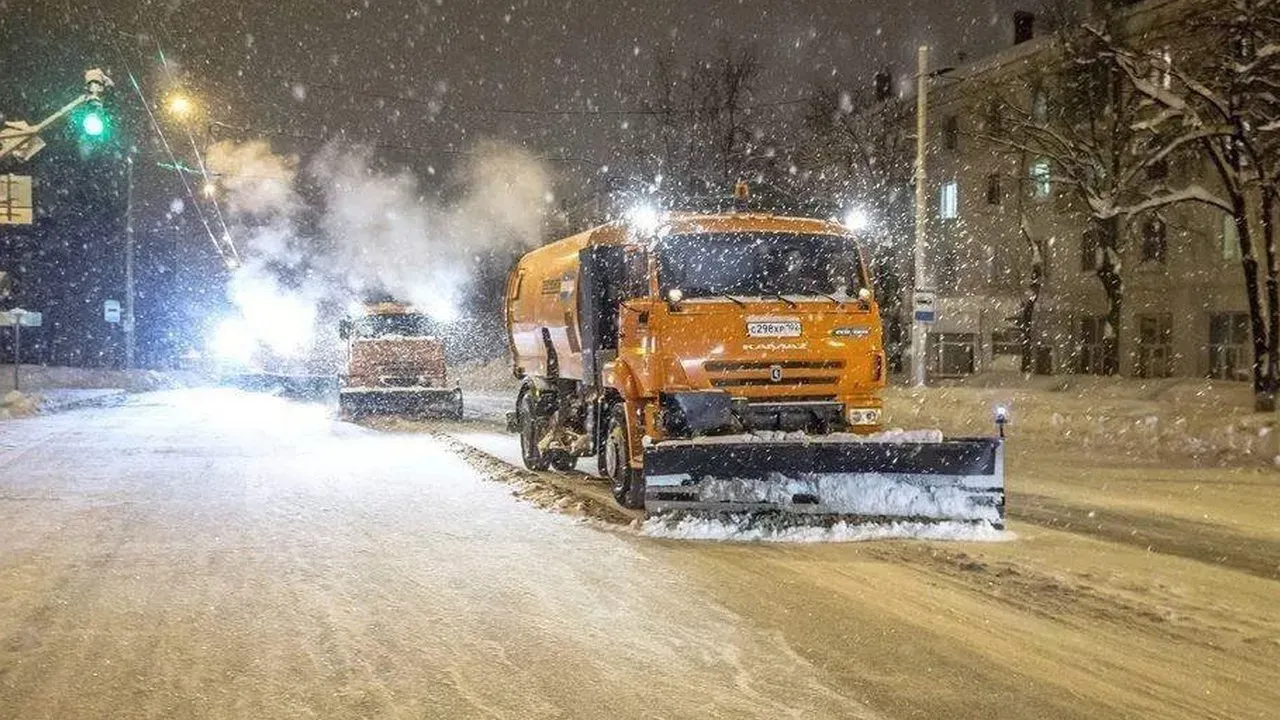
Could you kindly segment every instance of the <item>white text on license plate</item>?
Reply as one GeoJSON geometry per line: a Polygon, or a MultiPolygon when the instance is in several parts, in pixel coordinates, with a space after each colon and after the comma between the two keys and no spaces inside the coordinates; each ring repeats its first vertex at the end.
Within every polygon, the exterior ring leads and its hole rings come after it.
{"type": "Polygon", "coordinates": [[[749,337],[800,337],[802,328],[800,321],[754,321],[746,323],[749,337]]]}

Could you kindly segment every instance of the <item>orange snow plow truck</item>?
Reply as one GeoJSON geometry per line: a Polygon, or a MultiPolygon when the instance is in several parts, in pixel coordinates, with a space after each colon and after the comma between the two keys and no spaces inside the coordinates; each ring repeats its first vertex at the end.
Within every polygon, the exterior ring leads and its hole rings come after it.
{"type": "Polygon", "coordinates": [[[955,520],[1003,525],[1003,446],[1001,438],[943,439],[937,431],[882,431],[886,371],[879,312],[857,240],[846,227],[832,222],[743,211],[712,213],[644,213],[548,244],[524,255],[507,279],[506,316],[515,375],[522,380],[508,428],[519,433],[524,464],[531,470],[572,469],[580,458],[592,457],[621,505],[661,516],[761,514],[830,519],[955,520]]]}
{"type": "Polygon", "coordinates": [[[345,342],[345,367],[340,375],[339,404],[341,415],[355,420],[370,415],[389,415],[461,419],[463,412],[462,389],[448,386],[444,343],[437,323],[427,315],[399,302],[371,302],[363,305],[358,313],[341,321],[339,335],[345,342]]]}

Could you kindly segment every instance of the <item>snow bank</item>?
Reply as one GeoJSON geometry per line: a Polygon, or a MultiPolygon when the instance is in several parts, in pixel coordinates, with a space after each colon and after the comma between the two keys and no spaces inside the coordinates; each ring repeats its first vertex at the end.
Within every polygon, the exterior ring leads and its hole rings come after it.
{"type": "Polygon", "coordinates": [[[29,416],[38,411],[38,402],[36,398],[18,391],[11,390],[5,394],[0,402],[0,419],[29,416]]]}
{"type": "Polygon", "coordinates": [[[783,543],[856,542],[890,539],[922,539],[926,540],[991,542],[1012,540],[1016,535],[1006,531],[998,530],[989,523],[945,522],[934,523],[918,522],[858,523],[838,522],[829,526],[813,526],[751,523],[742,518],[685,517],[673,522],[662,518],[648,518],[640,527],[641,535],[657,538],[730,542],[774,542],[783,543]]]}
{"type": "MultiPolygon", "coordinates": [[[[21,366],[21,386],[23,390],[37,393],[52,389],[121,389],[133,392],[140,392],[180,388],[204,383],[208,380],[193,372],[165,372],[150,370],[115,370],[99,368],[83,368],[30,365],[21,366]]],[[[0,391],[12,388],[12,366],[8,365],[0,374],[0,391]]]]}
{"type": "Polygon", "coordinates": [[[988,436],[994,433],[994,409],[999,405],[1009,409],[1008,450],[1014,454],[1048,451],[1145,462],[1184,459],[1215,465],[1264,462],[1269,466],[1280,452],[1280,415],[1252,413],[1252,395],[1248,383],[1181,378],[1143,380],[1072,375],[1023,377],[1019,375],[989,373],[925,388],[893,386],[885,391],[885,417],[898,426],[939,428],[948,436],[988,436]]]}

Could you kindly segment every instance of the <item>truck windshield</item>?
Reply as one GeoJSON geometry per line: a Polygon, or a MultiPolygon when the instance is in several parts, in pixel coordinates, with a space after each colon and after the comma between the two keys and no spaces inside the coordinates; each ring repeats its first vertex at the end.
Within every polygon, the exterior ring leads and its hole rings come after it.
{"type": "Polygon", "coordinates": [[[357,318],[353,321],[354,336],[358,338],[400,337],[426,336],[436,332],[436,326],[428,316],[421,314],[390,314],[386,315],[368,315],[357,318]]]}
{"type": "Polygon", "coordinates": [[[863,279],[859,250],[853,240],[844,236],[761,232],[736,232],[674,235],[666,238],[657,248],[660,286],[664,297],[670,289],[679,289],[684,297],[787,295],[824,295],[842,299],[856,296],[863,279]]]}

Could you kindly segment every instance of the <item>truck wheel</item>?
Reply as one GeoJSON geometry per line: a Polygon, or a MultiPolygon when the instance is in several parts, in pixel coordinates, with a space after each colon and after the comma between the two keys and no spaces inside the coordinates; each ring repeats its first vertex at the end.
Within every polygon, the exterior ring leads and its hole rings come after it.
{"type": "Polygon", "coordinates": [[[611,483],[612,494],[621,506],[631,509],[639,509],[644,507],[644,482],[642,473],[630,467],[628,463],[630,448],[624,405],[619,404],[612,409],[604,449],[606,473],[611,483]]]}
{"type": "Polygon", "coordinates": [[[526,393],[521,396],[518,408],[519,430],[523,464],[527,469],[535,471],[545,471],[550,465],[549,459],[542,454],[538,447],[538,442],[542,435],[541,424],[536,416],[535,405],[530,393],[526,393]]]}

